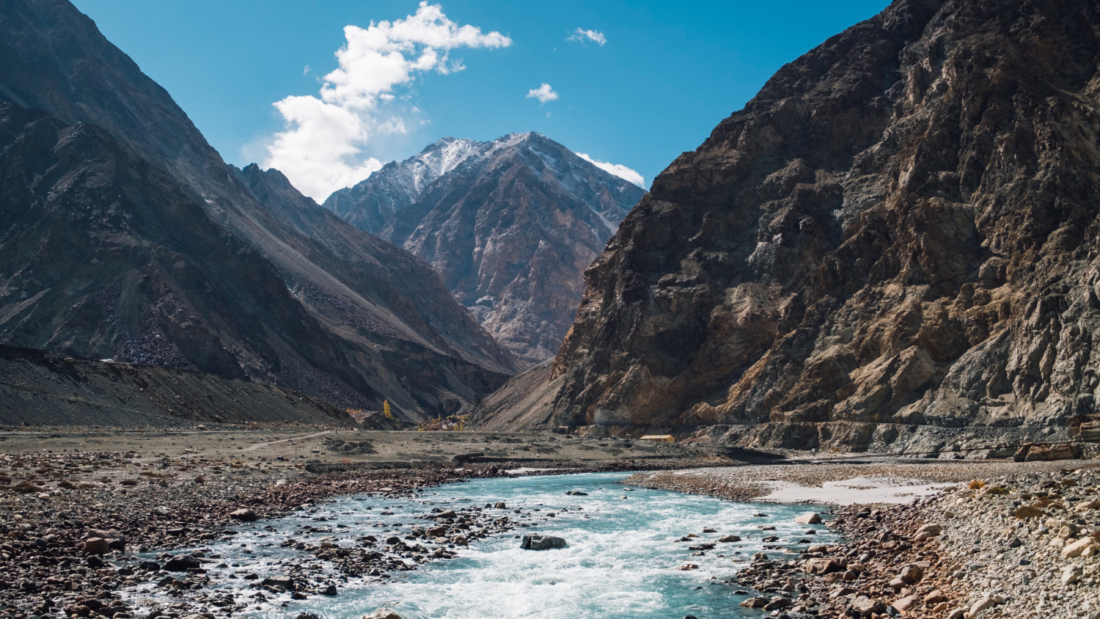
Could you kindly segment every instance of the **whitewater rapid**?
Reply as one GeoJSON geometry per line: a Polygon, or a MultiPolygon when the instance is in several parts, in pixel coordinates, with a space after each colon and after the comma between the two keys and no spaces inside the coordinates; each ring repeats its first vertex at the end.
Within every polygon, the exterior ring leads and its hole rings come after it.
{"type": "Polygon", "coordinates": [[[458,548],[459,558],[431,562],[414,571],[391,573],[387,583],[340,579],[340,574],[330,574],[341,590],[337,597],[314,596],[300,601],[278,598],[249,609],[244,616],[282,618],[309,612],[330,619],[357,619],[383,605],[394,609],[403,619],[499,617],[541,619],[615,618],[764,617],[763,611],[740,608],[739,603],[752,594],[734,594],[740,587],[728,581],[758,552],[764,551],[784,561],[798,557],[783,548],[806,549],[805,539],[817,544],[836,540],[836,535],[825,527],[794,524],[793,518],[813,508],[796,505],[734,503],[708,497],[625,487],[614,483],[626,476],[621,473],[486,479],[428,489],[410,501],[376,497],[345,497],[287,518],[241,526],[236,540],[205,546],[207,554],[221,555],[225,573],[246,570],[262,577],[279,575],[296,552],[278,546],[285,538],[308,539],[300,527],[321,518],[338,543],[351,544],[358,535],[404,535],[411,527],[427,523],[414,518],[436,507],[448,509],[506,501],[507,507],[500,515],[514,515],[513,509],[533,510],[528,526],[458,548]],[[567,549],[545,551],[521,550],[519,536],[531,533],[554,535],[567,539],[567,549]],[[715,542],[714,550],[690,551],[689,546],[715,542]],[[717,543],[718,537],[740,535],[741,543],[717,543]],[[764,550],[766,535],[780,538],[767,545],[782,547],[764,550]],[[565,495],[568,490],[586,492],[587,496],[565,495]],[[690,534],[700,536],[685,542],[677,541],[690,534]],[[699,567],[689,570],[677,569],[689,563],[699,567]]]}

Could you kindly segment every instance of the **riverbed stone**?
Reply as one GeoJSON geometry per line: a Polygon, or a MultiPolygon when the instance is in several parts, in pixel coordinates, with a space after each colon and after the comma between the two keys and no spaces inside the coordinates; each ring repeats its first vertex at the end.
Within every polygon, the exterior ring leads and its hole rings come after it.
{"type": "Polygon", "coordinates": [[[832,558],[810,558],[804,564],[803,569],[806,573],[818,575],[822,575],[834,572],[841,572],[845,570],[845,565],[839,560],[832,558]]]}
{"type": "Polygon", "coordinates": [[[915,594],[898,599],[891,604],[894,609],[902,613],[903,615],[908,614],[909,610],[917,604],[918,598],[915,594]]]}
{"type": "Polygon", "coordinates": [[[96,555],[101,555],[110,552],[110,544],[108,540],[100,537],[92,537],[85,540],[83,549],[85,553],[96,555]]]}
{"type": "Polygon", "coordinates": [[[820,524],[822,520],[819,514],[812,512],[800,515],[794,518],[794,522],[800,524],[820,524]]]}
{"type": "Polygon", "coordinates": [[[201,567],[201,563],[194,557],[190,555],[179,555],[168,559],[163,566],[164,571],[182,572],[187,570],[201,567]]]}
{"type": "Polygon", "coordinates": [[[968,613],[968,617],[974,617],[981,611],[992,607],[1004,601],[999,596],[987,596],[980,599],[970,606],[968,613]]]}
{"type": "Polygon", "coordinates": [[[521,541],[521,549],[530,550],[539,550],[560,549],[566,547],[566,542],[563,538],[552,536],[530,535],[524,535],[521,541]]]}
{"type": "Polygon", "coordinates": [[[1077,557],[1087,550],[1095,545],[1095,541],[1088,537],[1087,537],[1064,546],[1061,550],[1061,556],[1065,559],[1077,557]]]}
{"type": "Polygon", "coordinates": [[[862,595],[858,595],[849,605],[850,610],[858,613],[857,617],[864,617],[869,619],[875,614],[882,614],[886,612],[886,605],[880,600],[875,599],[862,595]]]}
{"type": "Polygon", "coordinates": [[[248,522],[256,521],[258,518],[257,514],[252,510],[247,508],[241,508],[230,513],[230,517],[237,521],[248,522]]]}

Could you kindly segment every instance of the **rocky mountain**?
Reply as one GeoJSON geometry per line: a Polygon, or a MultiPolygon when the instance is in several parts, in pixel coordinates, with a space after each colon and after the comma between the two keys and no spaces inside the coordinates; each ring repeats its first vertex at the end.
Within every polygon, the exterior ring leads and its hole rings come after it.
{"type": "Polygon", "coordinates": [[[375,409],[388,398],[399,414],[413,420],[449,412],[494,390],[514,367],[514,359],[452,299],[431,270],[403,251],[385,246],[272,179],[252,183],[225,164],[167,93],[99,33],[93,22],[64,0],[3,0],[0,4],[0,98],[3,102],[4,176],[0,197],[1,252],[0,342],[89,356],[181,367],[275,383],[349,407],[375,409]]]}
{"type": "Polygon", "coordinates": [[[512,134],[488,143],[447,138],[432,145],[413,158],[388,165],[357,186],[334,193],[323,205],[357,226],[401,246],[433,266],[457,300],[472,313],[489,332],[528,367],[553,357],[571,324],[583,291],[582,273],[613,234],[618,223],[645,193],[642,189],[591,164],[559,144],[537,133],[512,134]]]}
{"type": "Polygon", "coordinates": [[[1080,423],[1095,415],[1100,375],[1100,210],[1100,149],[1100,10],[1095,3],[1072,0],[897,0],[878,16],[851,28],[781,69],[745,107],[720,123],[701,147],[678,158],[654,181],[651,192],[630,214],[586,275],[585,299],[551,372],[561,386],[543,424],[591,425],[622,432],[659,427],[758,445],[927,451],[1074,435],[1080,423]]]}
{"type": "Polygon", "coordinates": [[[428,185],[453,169],[471,156],[479,154],[485,149],[486,143],[448,137],[440,140],[426,148],[419,154],[401,162],[390,162],[367,179],[352,187],[336,191],[325,200],[323,206],[361,230],[377,235],[390,223],[396,212],[414,203],[428,185]]]}

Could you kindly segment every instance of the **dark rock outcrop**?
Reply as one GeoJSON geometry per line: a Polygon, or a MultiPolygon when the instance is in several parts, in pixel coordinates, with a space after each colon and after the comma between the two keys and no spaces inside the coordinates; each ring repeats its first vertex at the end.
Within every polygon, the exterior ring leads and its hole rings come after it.
{"type": "Polygon", "coordinates": [[[530,550],[544,550],[565,548],[567,544],[563,538],[551,536],[531,535],[523,535],[521,542],[521,549],[530,550]]]}
{"type": "Polygon", "coordinates": [[[333,194],[324,205],[357,226],[401,246],[433,266],[451,292],[497,340],[530,367],[554,356],[574,317],[583,291],[582,272],[602,249],[618,223],[646,192],[639,188],[594,166],[559,144],[536,133],[510,135],[488,143],[445,138],[404,162],[389,164],[359,185],[333,194]]]}
{"type": "Polygon", "coordinates": [[[387,398],[402,418],[423,418],[443,413],[445,402],[472,402],[501,385],[515,361],[449,295],[429,269],[404,252],[385,247],[284,187],[268,192],[264,204],[210,146],[170,96],[98,32],[93,22],[64,0],[6,0],[0,3],[0,101],[7,101],[5,137],[10,151],[0,204],[5,207],[0,266],[0,342],[102,358],[172,366],[277,384],[327,399],[344,407],[378,410],[387,398]],[[49,120],[25,120],[26,109],[44,110],[49,120]]]}
{"type": "Polygon", "coordinates": [[[781,69],[746,107],[722,122],[701,147],[680,157],[654,181],[651,192],[630,214],[586,276],[587,290],[575,324],[555,361],[554,376],[562,380],[551,424],[692,429],[720,424],[738,429],[725,439],[784,446],[936,450],[978,428],[1024,438],[1049,425],[1058,432],[1096,413],[1096,391],[1100,385],[1100,269],[1096,196],[1100,194],[1098,67],[1100,63],[1100,17],[1096,3],[1069,0],[897,0],[880,15],[853,27],[781,69]]]}

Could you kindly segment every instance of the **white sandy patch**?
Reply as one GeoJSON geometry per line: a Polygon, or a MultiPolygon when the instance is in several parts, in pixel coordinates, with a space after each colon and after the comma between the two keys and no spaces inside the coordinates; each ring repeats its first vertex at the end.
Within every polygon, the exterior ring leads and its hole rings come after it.
{"type": "Polygon", "coordinates": [[[841,505],[883,503],[908,503],[918,498],[934,494],[943,489],[958,485],[953,483],[926,483],[921,480],[908,479],[855,477],[847,480],[826,482],[820,487],[806,487],[794,483],[778,481],[766,482],[772,489],[772,493],[754,500],[765,502],[788,503],[815,503],[841,505]]]}

